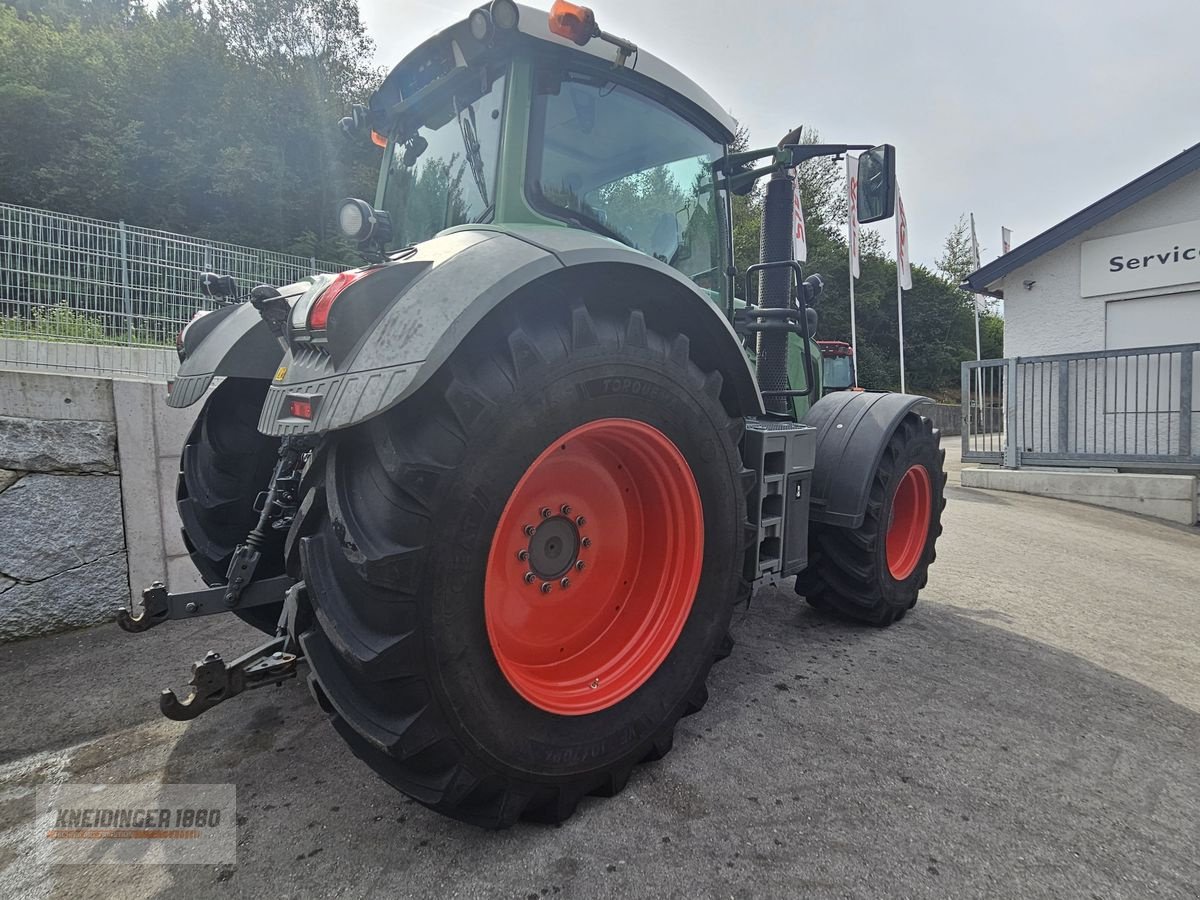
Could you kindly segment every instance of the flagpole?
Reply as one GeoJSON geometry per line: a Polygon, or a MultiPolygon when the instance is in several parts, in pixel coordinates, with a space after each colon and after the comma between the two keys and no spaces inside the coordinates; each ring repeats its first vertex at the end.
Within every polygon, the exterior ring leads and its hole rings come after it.
{"type": "MultiPolygon", "coordinates": [[[[981,360],[981,348],[979,302],[979,296],[973,292],[972,297],[977,361],[981,360]]],[[[981,264],[973,211],[970,215],[971,234],[972,260],[976,270],[980,268],[981,264]]],[[[975,374],[978,415],[982,417],[984,402],[982,384],[982,367],[976,367],[975,374]]]]}
{"type": "Polygon", "coordinates": [[[858,274],[855,263],[858,245],[857,200],[856,194],[857,180],[855,169],[856,158],[846,153],[848,198],[848,254],[851,354],[853,387],[859,387],[857,335],[856,328],[855,281],[858,274]]]}
{"type": "Polygon", "coordinates": [[[856,320],[854,287],[855,277],[853,269],[853,251],[851,247],[849,265],[849,291],[851,352],[853,385],[858,387],[857,359],[858,355],[856,333],[856,320]]]}
{"type": "Polygon", "coordinates": [[[906,393],[905,373],[903,311],[902,299],[903,293],[901,279],[901,267],[898,259],[897,266],[897,303],[899,343],[900,385],[900,393],[906,393]]]}
{"type": "Polygon", "coordinates": [[[912,287],[906,215],[898,184],[895,193],[896,245],[897,309],[900,377],[900,393],[906,393],[903,315],[903,292],[906,281],[909,289],[912,287]]]}

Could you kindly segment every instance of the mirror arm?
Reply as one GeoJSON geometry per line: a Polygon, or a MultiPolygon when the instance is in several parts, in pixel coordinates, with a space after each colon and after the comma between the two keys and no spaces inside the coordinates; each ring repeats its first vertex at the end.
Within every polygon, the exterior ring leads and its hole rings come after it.
{"type": "Polygon", "coordinates": [[[741,168],[747,164],[768,157],[773,157],[779,152],[777,147],[769,147],[756,150],[744,151],[727,155],[713,163],[713,167],[719,174],[734,175],[741,168]]]}
{"type": "Polygon", "coordinates": [[[827,156],[842,156],[848,151],[873,149],[873,145],[825,144],[799,144],[795,145],[785,145],[782,149],[788,156],[788,167],[794,167],[804,162],[815,158],[827,156]]]}
{"type": "Polygon", "coordinates": [[[718,186],[733,193],[737,193],[742,189],[764,177],[780,170],[781,166],[777,163],[773,163],[756,169],[739,172],[732,175],[725,176],[718,186]]]}
{"type": "Polygon", "coordinates": [[[761,178],[779,171],[793,168],[808,160],[828,156],[842,156],[848,151],[863,151],[872,149],[874,145],[828,144],[792,144],[730,154],[713,164],[714,173],[724,176],[718,187],[735,193],[761,178]],[[739,171],[746,164],[773,156],[772,162],[756,169],[739,171]]]}

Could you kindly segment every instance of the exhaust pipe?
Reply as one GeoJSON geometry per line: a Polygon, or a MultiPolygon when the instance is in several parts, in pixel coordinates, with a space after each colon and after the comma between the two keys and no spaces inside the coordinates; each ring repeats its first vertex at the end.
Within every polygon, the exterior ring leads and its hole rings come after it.
{"type": "MultiPolygon", "coordinates": [[[[763,205],[760,238],[760,264],[792,260],[794,255],[793,230],[793,201],[794,181],[792,175],[777,171],[768,181],[763,205]]],[[[781,330],[759,331],[756,347],[758,381],[762,391],[785,391],[789,389],[788,368],[788,332],[781,330]]],[[[759,279],[757,305],[763,309],[787,309],[791,302],[791,273],[785,266],[763,270],[759,279]]],[[[790,406],[789,398],[781,394],[764,398],[768,412],[787,413],[790,406]]]]}

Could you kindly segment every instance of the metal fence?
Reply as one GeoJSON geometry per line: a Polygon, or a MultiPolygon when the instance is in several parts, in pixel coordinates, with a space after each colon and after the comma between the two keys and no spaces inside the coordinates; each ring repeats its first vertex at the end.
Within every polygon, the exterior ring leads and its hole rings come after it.
{"type": "Polygon", "coordinates": [[[1101,466],[1154,469],[1200,470],[1200,343],[973,362],[962,364],[962,459],[1006,465],[1101,466]]]}
{"type": "Polygon", "coordinates": [[[204,270],[232,275],[244,289],[258,283],[287,284],[317,272],[338,271],[340,264],[139,227],[0,203],[0,366],[165,378],[174,372],[174,339],[179,330],[205,302],[198,291],[198,274],[204,270]]]}

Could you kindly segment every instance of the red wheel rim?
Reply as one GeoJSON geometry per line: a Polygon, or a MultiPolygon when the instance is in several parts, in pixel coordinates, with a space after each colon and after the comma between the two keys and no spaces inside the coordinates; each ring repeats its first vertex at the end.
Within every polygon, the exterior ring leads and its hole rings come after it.
{"type": "Polygon", "coordinates": [[[890,573],[895,580],[903,580],[911,575],[921,559],[924,551],[931,518],[931,494],[929,474],[923,466],[913,465],[904,474],[897,486],[893,499],[891,520],[886,539],[887,560],[890,573]]]}
{"type": "Polygon", "coordinates": [[[499,519],[488,558],[484,592],[484,609],[489,640],[498,665],[512,687],[532,705],[556,714],[583,715],[611,707],[641,687],[670,653],[689,615],[700,577],[703,555],[703,510],[694,477],[681,452],[662,432],[640,421],[613,418],[594,421],[569,431],[540,454],[518,482],[499,519]]]}

